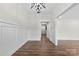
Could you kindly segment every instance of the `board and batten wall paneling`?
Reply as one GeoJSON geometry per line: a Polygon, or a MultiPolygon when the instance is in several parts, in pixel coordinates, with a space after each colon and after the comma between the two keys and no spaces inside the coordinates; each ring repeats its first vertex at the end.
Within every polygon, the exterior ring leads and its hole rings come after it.
{"type": "Polygon", "coordinates": [[[0,48],[1,50],[0,55],[4,56],[11,55],[25,43],[27,42],[27,33],[25,28],[18,28],[18,26],[9,24],[1,23],[0,22],[1,27],[0,25],[0,48]]]}
{"type": "Polygon", "coordinates": [[[28,39],[27,38],[27,29],[26,29],[19,27],[17,29],[17,39],[16,40],[17,46],[20,46],[18,47],[17,48],[17,49],[21,47],[24,43],[26,43],[28,39]]]}
{"type": "Polygon", "coordinates": [[[1,39],[2,43],[2,47],[4,55],[7,55],[8,53],[8,56],[11,51],[12,53],[12,49],[13,51],[16,45],[16,34],[17,36],[16,32],[16,28],[15,28],[11,25],[3,23],[2,26],[2,41],[1,39]]]}
{"type": "Polygon", "coordinates": [[[26,22],[28,22],[26,15],[27,14],[23,11],[25,10],[21,5],[23,4],[19,4],[13,3],[14,4],[10,3],[1,3],[0,6],[0,55],[12,55],[12,53],[13,53],[18,49],[26,42],[27,42],[27,32],[28,32],[26,28],[25,28],[27,24],[26,22]]]}
{"type": "Polygon", "coordinates": [[[2,46],[2,40],[1,42],[2,38],[2,34],[1,36],[2,32],[1,29],[2,31],[1,24],[3,23],[0,23],[0,55],[3,55],[2,49],[3,51],[2,46]]]}

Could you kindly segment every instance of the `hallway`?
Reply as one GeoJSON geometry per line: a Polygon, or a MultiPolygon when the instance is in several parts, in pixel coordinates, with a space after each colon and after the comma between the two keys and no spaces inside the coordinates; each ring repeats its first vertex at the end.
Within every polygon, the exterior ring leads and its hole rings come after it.
{"type": "Polygon", "coordinates": [[[45,4],[41,3],[37,3],[39,4],[35,3],[34,4],[30,3],[0,3],[0,56],[60,56],[79,55],[79,4],[75,3],[43,3],[45,4]],[[42,33],[48,35],[41,35],[42,33]],[[42,7],[43,7],[43,9],[39,9],[42,7]],[[35,6],[37,6],[36,10],[35,7],[35,6]],[[34,6],[34,10],[33,8],[32,6],[34,6]]]}
{"type": "Polygon", "coordinates": [[[64,56],[69,55],[69,51],[68,53],[66,50],[59,47],[57,47],[51,42],[49,40],[46,36],[47,35],[42,35],[41,40],[42,41],[29,41],[26,43],[18,50],[12,55],[15,56],[64,56]]]}

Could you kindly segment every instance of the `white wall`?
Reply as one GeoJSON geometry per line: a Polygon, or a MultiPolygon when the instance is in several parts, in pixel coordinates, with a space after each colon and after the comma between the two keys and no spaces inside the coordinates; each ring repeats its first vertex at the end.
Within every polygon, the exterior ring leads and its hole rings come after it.
{"type": "MultiPolygon", "coordinates": [[[[43,18],[41,17],[40,19],[40,16],[36,16],[30,15],[27,14],[28,11],[26,11],[26,4],[17,3],[19,4],[13,3],[9,3],[11,4],[6,3],[2,3],[1,5],[0,3],[0,48],[1,50],[0,55],[11,55],[13,53],[19,48],[26,42],[29,40],[35,40],[39,41],[41,36],[41,27],[40,20],[43,18]]],[[[44,18],[45,20],[45,17],[44,18]]]]}
{"type": "Polygon", "coordinates": [[[56,21],[56,39],[61,40],[79,40],[79,4],[78,4],[72,8],[64,14],[61,16],[61,18],[56,21]]]}
{"type": "Polygon", "coordinates": [[[68,8],[72,5],[72,3],[56,3],[56,4],[53,4],[54,6],[52,7],[52,9],[51,9],[52,10],[51,13],[54,13],[50,17],[49,19],[50,19],[50,22],[48,26],[48,36],[51,42],[53,42],[54,44],[57,45],[58,41],[56,37],[57,37],[57,34],[55,34],[56,33],[56,28],[55,28],[56,27],[56,18],[68,8]],[[52,9],[53,9],[53,10],[52,9]]]}
{"type": "Polygon", "coordinates": [[[0,4],[0,55],[4,56],[5,55],[11,55],[18,49],[26,42],[27,42],[28,38],[27,35],[28,37],[27,33],[28,33],[25,23],[27,19],[27,17],[23,16],[26,14],[22,11],[26,10],[22,8],[24,7],[19,6],[22,4],[15,4],[13,3],[11,4],[6,3],[2,4],[4,3],[0,4]]]}
{"type": "Polygon", "coordinates": [[[58,41],[56,37],[57,37],[57,34],[55,34],[56,30],[55,26],[56,28],[56,24],[55,21],[56,23],[56,18],[68,8],[73,4],[71,3],[56,3],[52,5],[51,13],[54,13],[51,15],[50,16],[49,20],[50,18],[50,23],[48,27],[49,27],[48,30],[48,35],[50,39],[50,41],[54,43],[56,46],[58,42],[58,41]],[[53,10],[52,11],[52,9],[53,9],[53,10]]]}
{"type": "Polygon", "coordinates": [[[41,25],[40,21],[39,16],[35,15],[29,15],[27,16],[29,21],[28,21],[27,25],[29,26],[27,26],[28,30],[28,40],[32,40],[32,41],[36,40],[39,41],[41,37],[41,25]]]}
{"type": "Polygon", "coordinates": [[[1,51],[0,55],[11,55],[13,53],[19,48],[26,42],[27,42],[27,33],[25,28],[18,28],[19,26],[9,24],[1,23],[0,21],[0,26],[1,24],[0,29],[0,47],[1,51]]]}
{"type": "MultiPolygon", "coordinates": [[[[48,33],[47,34],[48,34],[48,37],[50,41],[55,44],[55,20],[52,18],[49,21],[49,24],[48,24],[48,33]]],[[[51,16],[52,17],[52,16],[51,16]]]]}
{"type": "Polygon", "coordinates": [[[57,24],[56,29],[57,27],[56,31],[56,35],[57,39],[62,40],[79,40],[79,20],[77,19],[64,19],[62,20],[58,23],[57,24]]]}
{"type": "Polygon", "coordinates": [[[0,6],[0,21],[4,21],[9,22],[15,24],[17,24],[17,21],[16,14],[17,16],[16,12],[17,6],[16,5],[18,4],[11,4],[5,3],[1,3],[0,6]]]}

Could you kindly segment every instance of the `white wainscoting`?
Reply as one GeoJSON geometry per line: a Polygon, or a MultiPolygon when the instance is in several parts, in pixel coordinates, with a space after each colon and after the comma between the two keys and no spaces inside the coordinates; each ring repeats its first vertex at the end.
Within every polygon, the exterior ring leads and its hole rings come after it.
{"type": "Polygon", "coordinates": [[[27,42],[27,33],[25,28],[18,26],[9,24],[3,23],[0,22],[0,55],[4,56],[7,55],[11,55],[18,49],[26,42],[27,42]]]}

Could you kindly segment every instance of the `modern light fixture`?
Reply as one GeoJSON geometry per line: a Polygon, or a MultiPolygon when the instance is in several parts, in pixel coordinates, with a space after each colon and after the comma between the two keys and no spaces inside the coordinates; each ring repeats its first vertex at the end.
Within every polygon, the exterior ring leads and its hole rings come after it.
{"type": "Polygon", "coordinates": [[[45,3],[31,3],[31,9],[35,8],[33,9],[35,9],[37,13],[40,13],[42,8],[46,8],[45,3]]]}

